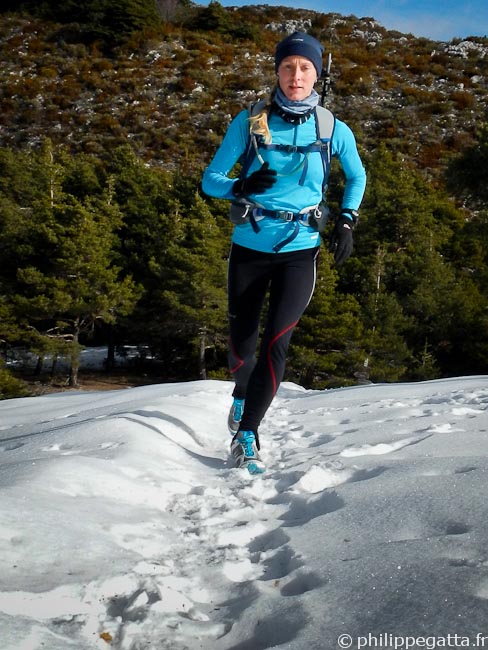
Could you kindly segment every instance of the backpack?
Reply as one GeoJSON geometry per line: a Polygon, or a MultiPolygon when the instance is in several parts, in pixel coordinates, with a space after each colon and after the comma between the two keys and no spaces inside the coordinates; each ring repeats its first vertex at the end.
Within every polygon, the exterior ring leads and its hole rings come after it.
{"type": "MultiPolygon", "coordinates": [[[[259,149],[276,150],[292,153],[303,153],[320,152],[322,160],[324,175],[322,187],[322,201],[316,208],[305,214],[282,211],[274,211],[265,210],[246,199],[237,200],[232,202],[229,216],[232,223],[239,225],[250,222],[255,232],[259,232],[259,227],[256,221],[255,217],[260,215],[271,216],[289,221],[295,221],[295,231],[274,249],[278,252],[285,245],[294,239],[298,233],[298,222],[302,221],[322,232],[325,228],[329,215],[329,211],[325,203],[326,194],[331,161],[331,141],[335,125],[335,117],[330,111],[319,104],[315,109],[317,140],[309,145],[266,144],[259,141],[255,134],[250,134],[245,150],[241,157],[241,168],[239,179],[245,178],[255,157],[260,158],[259,149]]],[[[267,103],[264,99],[250,105],[248,109],[249,116],[253,117],[261,112],[267,103]]],[[[298,184],[303,184],[306,175],[308,163],[305,157],[303,171],[298,184]]]]}

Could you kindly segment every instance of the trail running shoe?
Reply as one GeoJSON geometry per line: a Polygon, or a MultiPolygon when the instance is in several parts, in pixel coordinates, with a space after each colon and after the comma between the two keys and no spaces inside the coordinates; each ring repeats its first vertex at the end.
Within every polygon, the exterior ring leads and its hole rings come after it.
{"type": "Polygon", "coordinates": [[[239,431],[232,440],[231,445],[231,453],[234,459],[236,467],[241,468],[247,468],[250,474],[264,473],[265,469],[264,465],[259,455],[257,448],[255,435],[253,431],[239,431]]]}
{"type": "Polygon", "coordinates": [[[233,436],[237,433],[239,429],[239,425],[242,418],[244,408],[244,404],[245,400],[241,399],[234,398],[234,400],[229,413],[228,420],[228,427],[229,431],[233,436]]]}

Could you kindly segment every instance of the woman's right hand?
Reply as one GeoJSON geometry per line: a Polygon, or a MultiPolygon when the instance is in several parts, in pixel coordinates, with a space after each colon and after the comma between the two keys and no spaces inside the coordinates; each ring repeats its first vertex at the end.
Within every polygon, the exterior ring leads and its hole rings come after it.
{"type": "Polygon", "coordinates": [[[232,188],[232,193],[237,197],[247,196],[251,194],[262,194],[273,186],[277,179],[277,174],[276,170],[270,169],[268,162],[264,162],[261,168],[252,173],[248,178],[236,180],[232,188]]]}

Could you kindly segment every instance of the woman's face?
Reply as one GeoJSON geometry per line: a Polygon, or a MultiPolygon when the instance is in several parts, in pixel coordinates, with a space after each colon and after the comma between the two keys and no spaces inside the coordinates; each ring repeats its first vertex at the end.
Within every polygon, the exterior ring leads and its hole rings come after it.
{"type": "Polygon", "coordinates": [[[317,72],[312,62],[305,57],[292,55],[283,59],[279,65],[277,73],[279,86],[287,98],[293,101],[301,101],[310,95],[317,80],[317,72]]]}

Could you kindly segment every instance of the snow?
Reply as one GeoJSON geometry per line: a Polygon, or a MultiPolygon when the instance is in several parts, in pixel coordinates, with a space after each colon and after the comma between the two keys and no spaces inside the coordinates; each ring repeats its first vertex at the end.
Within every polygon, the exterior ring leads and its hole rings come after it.
{"type": "Polygon", "coordinates": [[[148,386],[108,392],[69,392],[0,402],[0,633],[2,650],[84,650],[110,648],[125,650],[247,650],[284,649],[488,647],[488,549],[487,484],[488,376],[475,376],[416,383],[362,386],[314,392],[289,383],[282,385],[261,429],[262,454],[268,468],[264,476],[252,476],[229,465],[226,420],[231,401],[231,382],[205,381],[148,386]]]}

